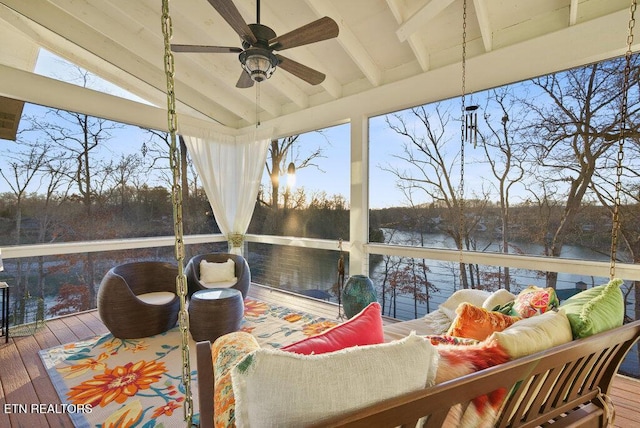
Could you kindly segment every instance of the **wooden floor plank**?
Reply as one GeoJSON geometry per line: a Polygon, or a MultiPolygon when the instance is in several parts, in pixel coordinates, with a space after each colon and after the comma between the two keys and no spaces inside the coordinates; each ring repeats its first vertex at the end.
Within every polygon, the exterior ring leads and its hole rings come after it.
{"type": "Polygon", "coordinates": [[[610,393],[610,397],[615,407],[615,426],[622,428],[640,426],[640,379],[635,379],[625,376],[617,375],[613,380],[610,393]]]}
{"type": "Polygon", "coordinates": [[[45,427],[49,426],[46,418],[44,414],[30,412],[31,405],[39,403],[40,398],[37,396],[34,385],[26,369],[15,344],[12,339],[8,345],[5,345],[0,348],[0,358],[2,369],[2,382],[6,403],[3,404],[3,412],[9,413],[9,422],[11,427],[45,427]]]}
{"type": "MultiPolygon", "coordinates": [[[[71,316],[48,320],[43,328],[39,329],[31,336],[10,338],[9,343],[0,342],[0,409],[4,409],[4,404],[20,404],[57,403],[61,402],[39,357],[37,351],[103,334],[108,331],[100,320],[98,312],[94,310],[71,316]]],[[[615,427],[623,428],[640,426],[640,380],[617,375],[612,384],[610,397],[616,406],[615,427]]],[[[336,304],[316,299],[294,295],[290,293],[255,285],[250,288],[249,297],[273,304],[287,306],[293,309],[332,319],[336,319],[338,313],[336,304]]],[[[71,422],[67,415],[53,414],[48,415],[36,414],[13,414],[0,412],[0,426],[35,428],[40,427],[64,427],[71,426],[71,422]]],[[[385,318],[385,324],[398,321],[385,318]]]]}
{"type": "MultiPolygon", "coordinates": [[[[19,338],[14,341],[33,385],[38,399],[37,403],[44,404],[60,404],[61,402],[49,377],[38,353],[40,349],[39,345],[34,336],[28,336],[19,338]]],[[[50,426],[64,426],[69,424],[70,420],[67,415],[55,412],[47,412],[45,416],[50,426]]]]}
{"type": "Polygon", "coordinates": [[[36,332],[33,336],[39,345],[41,349],[48,349],[58,345],[62,344],[58,338],[52,333],[48,326],[36,332]]]}
{"type": "Polygon", "coordinates": [[[84,317],[81,315],[77,316],[71,317],[66,317],[61,319],[77,337],[81,340],[87,339],[95,336],[94,331],[87,326],[83,321],[84,317]]]}
{"type": "MultiPolygon", "coordinates": [[[[4,391],[5,389],[3,386],[2,376],[0,376],[0,408],[4,409],[5,404],[7,404],[4,391]]],[[[0,414],[0,426],[4,427],[6,426],[10,426],[10,421],[9,416],[6,412],[2,411],[0,414]]],[[[3,355],[1,350],[0,353],[0,364],[4,365],[3,355]]],[[[7,344],[2,346],[8,346],[7,344]]],[[[3,342],[4,344],[4,339],[3,342]]]]}
{"type": "Polygon", "coordinates": [[[101,335],[109,332],[105,326],[100,319],[97,311],[90,311],[79,314],[79,318],[81,318],[83,322],[92,332],[94,337],[95,336],[101,335]]]}
{"type": "Polygon", "coordinates": [[[85,338],[86,337],[80,337],[73,332],[62,319],[67,317],[61,317],[47,322],[47,326],[49,329],[60,342],[62,344],[68,343],[72,343],[85,338]]]}

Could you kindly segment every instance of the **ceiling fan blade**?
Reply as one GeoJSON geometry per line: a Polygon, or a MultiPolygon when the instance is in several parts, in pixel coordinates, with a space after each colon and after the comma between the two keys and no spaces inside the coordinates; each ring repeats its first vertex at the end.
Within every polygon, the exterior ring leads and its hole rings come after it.
{"type": "Polygon", "coordinates": [[[336,22],[332,19],[328,17],[324,17],[319,19],[283,35],[277,37],[269,41],[270,48],[279,51],[320,41],[336,37],[339,33],[339,28],[336,22]]]}
{"type": "Polygon", "coordinates": [[[247,70],[243,70],[241,75],[239,79],[236,84],[237,89],[238,88],[248,88],[253,86],[254,85],[254,81],[246,71],[247,70]]]}
{"type": "Polygon", "coordinates": [[[199,53],[239,53],[243,51],[241,48],[235,47],[212,46],[196,45],[171,44],[171,50],[174,52],[199,53]]]}
{"type": "Polygon", "coordinates": [[[276,55],[279,61],[279,67],[288,72],[312,85],[317,85],[323,82],[326,76],[322,73],[304,65],[290,59],[284,57],[280,55],[276,55]]]}
{"type": "Polygon", "coordinates": [[[208,0],[209,2],[221,16],[244,41],[252,45],[256,43],[257,41],[256,37],[248,26],[232,0],[208,0]]]}

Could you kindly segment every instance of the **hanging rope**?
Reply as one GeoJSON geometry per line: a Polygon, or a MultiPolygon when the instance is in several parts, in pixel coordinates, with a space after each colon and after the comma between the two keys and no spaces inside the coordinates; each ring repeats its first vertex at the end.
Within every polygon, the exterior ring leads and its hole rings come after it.
{"type": "Polygon", "coordinates": [[[637,0],[632,0],[629,10],[630,16],[628,24],[627,46],[627,50],[625,54],[625,64],[622,91],[622,96],[620,122],[620,136],[618,146],[618,150],[616,170],[616,177],[612,227],[611,257],[610,262],[610,279],[614,279],[616,267],[618,242],[620,226],[620,206],[621,204],[620,195],[622,187],[622,172],[623,167],[625,135],[628,111],[628,99],[629,83],[631,71],[632,46],[634,37],[633,34],[633,29],[635,25],[635,13],[637,5],[637,0]]]}
{"type": "Polygon", "coordinates": [[[169,0],[162,0],[162,30],[164,38],[164,65],[167,84],[167,107],[168,128],[170,136],[170,144],[169,157],[172,174],[172,196],[175,242],[175,254],[178,270],[176,281],[176,290],[180,300],[180,307],[178,315],[179,328],[182,340],[181,348],[182,352],[182,380],[185,392],[184,411],[184,418],[188,426],[192,426],[193,410],[193,405],[191,387],[191,376],[189,352],[189,322],[186,304],[187,288],[183,265],[184,259],[183,223],[182,210],[182,195],[180,183],[181,171],[180,172],[179,152],[176,140],[177,127],[177,118],[174,85],[174,60],[170,45],[173,30],[171,18],[169,12],[169,0]]]}
{"type": "Polygon", "coordinates": [[[464,233],[465,228],[464,209],[464,175],[465,153],[466,117],[466,102],[465,98],[466,94],[466,35],[467,1],[463,0],[462,44],[462,57],[461,61],[462,69],[461,100],[461,124],[460,135],[461,139],[460,152],[460,180],[458,192],[459,224],[459,277],[461,288],[465,283],[466,268],[463,261],[464,233]]]}

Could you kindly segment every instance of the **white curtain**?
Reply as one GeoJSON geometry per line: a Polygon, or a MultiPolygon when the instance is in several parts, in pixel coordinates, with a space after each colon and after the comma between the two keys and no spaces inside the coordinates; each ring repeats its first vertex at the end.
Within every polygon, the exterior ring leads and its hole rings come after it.
{"type": "Polygon", "coordinates": [[[226,235],[229,243],[229,251],[236,254],[242,254],[244,236],[248,228],[254,209],[269,145],[271,138],[264,138],[232,137],[220,135],[216,135],[205,138],[184,136],[185,141],[188,149],[213,210],[214,215],[222,233],[226,235]]]}

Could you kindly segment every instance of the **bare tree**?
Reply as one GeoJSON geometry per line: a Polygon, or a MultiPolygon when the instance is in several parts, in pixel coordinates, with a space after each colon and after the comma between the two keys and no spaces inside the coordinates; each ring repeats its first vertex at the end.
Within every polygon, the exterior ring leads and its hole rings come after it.
{"type": "MultiPolygon", "coordinates": [[[[19,246],[22,242],[22,213],[24,201],[31,185],[44,165],[48,147],[39,147],[29,142],[18,139],[18,143],[22,149],[10,154],[6,154],[9,171],[0,169],[0,174],[11,190],[15,199],[15,231],[14,244],[19,246]]],[[[14,301],[13,315],[16,321],[25,322],[25,299],[29,296],[28,287],[28,274],[23,272],[24,268],[22,259],[18,259],[16,263],[16,295],[21,297],[14,301]]],[[[30,263],[26,263],[26,272],[30,263]]]]}
{"type": "MultiPolygon", "coordinates": [[[[57,226],[61,221],[60,216],[60,207],[65,203],[71,183],[66,177],[68,172],[69,164],[66,160],[49,153],[49,158],[46,163],[42,168],[41,180],[41,184],[45,184],[45,191],[41,198],[42,205],[39,210],[34,210],[35,216],[39,221],[39,225],[37,243],[55,242],[61,235],[56,232],[57,226]]],[[[45,269],[45,256],[39,256],[37,261],[38,277],[38,292],[44,308],[45,286],[45,281],[50,272],[65,268],[66,267],[59,266],[49,269],[45,269]]]]}
{"type": "MultiPolygon", "coordinates": [[[[97,184],[104,178],[98,178],[97,173],[104,170],[102,160],[93,154],[97,151],[98,147],[112,138],[112,132],[122,126],[106,119],[96,118],[83,114],[59,110],[48,110],[43,117],[33,123],[34,129],[46,137],[51,144],[55,145],[74,166],[68,171],[68,178],[73,182],[84,210],[83,239],[94,239],[100,229],[94,220],[94,208],[97,194],[96,190],[97,184]]],[[[87,253],[84,268],[84,279],[89,289],[89,295],[91,307],[95,307],[96,297],[96,279],[93,253],[87,253]]],[[[85,80],[87,75],[85,71],[85,80]]]]}
{"type": "MultiPolygon", "coordinates": [[[[514,115],[514,106],[515,100],[511,89],[505,88],[491,91],[485,111],[496,108],[499,114],[499,123],[495,122],[489,112],[484,115],[485,123],[489,131],[488,135],[481,134],[482,147],[494,177],[498,181],[496,186],[499,199],[500,214],[501,250],[505,254],[509,252],[510,208],[510,196],[512,187],[521,181],[524,175],[523,164],[526,148],[514,141],[519,131],[519,123],[521,123],[521,117],[515,122],[509,117],[514,115]]],[[[503,287],[509,291],[511,282],[509,267],[505,267],[503,271],[504,275],[503,287]]],[[[519,111],[518,116],[523,113],[519,111]]]]}
{"type": "Polygon", "coordinates": [[[0,169],[0,174],[11,190],[16,199],[16,211],[15,222],[16,224],[14,242],[17,245],[21,244],[22,206],[23,201],[32,183],[36,178],[46,161],[46,155],[49,148],[48,146],[39,147],[27,141],[18,140],[21,150],[6,154],[5,162],[9,165],[9,171],[0,169]]]}
{"type": "Polygon", "coordinates": [[[126,207],[130,200],[129,191],[130,185],[135,181],[135,177],[140,174],[143,162],[140,156],[136,154],[123,155],[116,161],[111,160],[104,166],[107,179],[103,181],[106,191],[103,197],[111,200],[120,207],[120,214],[123,218],[126,214],[126,207]]]}
{"type": "MultiPolygon", "coordinates": [[[[451,116],[437,104],[431,112],[424,106],[413,108],[405,115],[399,113],[386,116],[386,122],[388,127],[403,138],[402,153],[393,155],[403,166],[389,164],[381,168],[395,175],[397,185],[406,195],[420,193],[435,206],[444,208],[445,222],[444,230],[454,241],[458,249],[469,249],[470,241],[470,230],[476,227],[479,216],[467,218],[463,211],[464,199],[459,193],[458,183],[454,181],[455,173],[454,168],[459,165],[459,152],[452,156],[447,155],[446,147],[452,147],[448,125],[451,116]]],[[[465,263],[459,263],[463,288],[469,288],[470,286],[465,263]]],[[[486,203],[488,199],[486,193],[480,200],[486,203]]]]}
{"type": "MultiPolygon", "coordinates": [[[[627,141],[620,154],[622,161],[620,172],[621,188],[618,196],[618,239],[615,256],[617,261],[622,261],[636,264],[640,262],[640,167],[639,163],[640,157],[638,142],[633,140],[627,141]]],[[[608,167],[599,169],[595,175],[592,188],[602,206],[606,208],[607,216],[601,220],[604,224],[608,224],[608,220],[614,221],[614,208],[616,204],[616,193],[618,160],[616,155],[608,167]]],[[[626,318],[640,319],[640,282],[634,280],[625,292],[625,304],[629,298],[633,293],[634,301],[633,315],[626,318]]]]}
{"type": "MultiPolygon", "coordinates": [[[[194,165],[189,156],[188,150],[183,135],[178,136],[179,155],[180,183],[185,217],[183,223],[185,233],[191,233],[196,226],[194,223],[202,221],[202,218],[196,215],[195,204],[191,196],[197,196],[198,191],[197,182],[198,176],[194,165]],[[190,187],[189,181],[192,176],[193,186],[190,187]]],[[[150,129],[145,129],[149,136],[147,140],[142,146],[141,151],[144,158],[148,159],[147,168],[148,173],[157,176],[164,182],[166,187],[171,188],[173,185],[173,178],[170,166],[170,160],[169,156],[171,143],[169,133],[150,129]]]]}
{"type": "MultiPolygon", "coordinates": [[[[323,151],[321,147],[314,148],[305,156],[300,156],[298,151],[295,150],[297,145],[301,144],[300,140],[300,135],[294,135],[279,140],[275,139],[271,141],[268,151],[267,161],[265,165],[271,180],[271,196],[270,201],[261,200],[261,202],[266,205],[271,206],[276,211],[280,208],[281,178],[286,175],[290,163],[293,163],[296,171],[310,167],[314,167],[319,169],[319,165],[314,162],[319,158],[323,158],[323,151]]],[[[284,199],[282,206],[287,207],[289,198],[291,197],[291,190],[287,187],[284,193],[284,199]]]]}
{"type": "MultiPolygon", "coordinates": [[[[532,80],[534,87],[541,91],[541,96],[536,99],[527,98],[522,100],[537,117],[531,125],[531,139],[536,152],[536,159],[546,181],[564,183],[568,189],[564,196],[564,207],[555,230],[549,230],[550,236],[547,256],[559,257],[568,234],[584,199],[592,184],[593,177],[619,133],[622,66],[622,59],[597,63],[532,80]]],[[[640,107],[637,97],[631,97],[629,105],[629,114],[635,117],[640,107]]],[[[547,276],[547,286],[556,287],[557,273],[549,272],[547,276]]],[[[637,135],[639,123],[635,123],[629,133],[637,135]]],[[[637,83],[638,74],[632,73],[632,87],[637,83]]]]}

